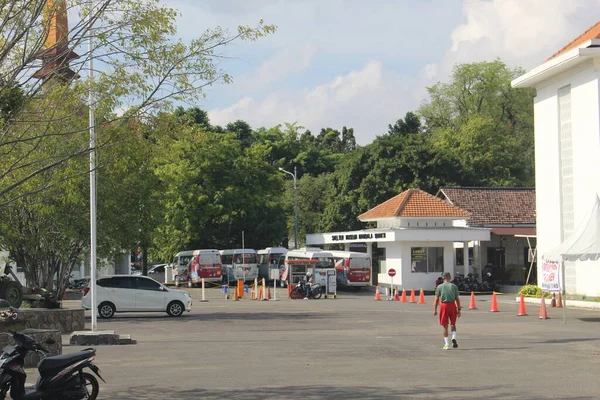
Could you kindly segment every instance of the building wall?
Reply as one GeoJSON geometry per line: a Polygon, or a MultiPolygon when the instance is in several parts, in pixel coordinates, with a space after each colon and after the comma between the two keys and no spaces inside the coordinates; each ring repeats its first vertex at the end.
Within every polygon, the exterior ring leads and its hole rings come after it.
{"type": "Polygon", "coordinates": [[[434,289],[436,280],[440,275],[440,273],[415,273],[411,272],[411,247],[444,247],[444,270],[454,275],[455,263],[455,250],[452,242],[395,242],[393,243],[381,243],[380,247],[386,247],[386,270],[379,274],[378,279],[378,283],[391,284],[391,278],[387,275],[387,271],[392,268],[396,270],[397,273],[393,280],[394,285],[397,285],[408,290],[412,288],[419,289],[434,289]]]}
{"type": "MultiPolygon", "coordinates": [[[[552,79],[537,87],[537,96],[534,103],[535,143],[537,235],[538,243],[538,265],[541,265],[541,256],[556,247],[563,241],[563,230],[561,223],[560,155],[558,89],[571,84],[571,119],[573,162],[573,179],[574,226],[578,226],[593,204],[595,193],[600,187],[600,112],[599,94],[600,94],[599,63],[590,60],[552,79]]],[[[600,285],[594,285],[589,282],[600,282],[600,268],[589,268],[590,261],[578,262],[566,264],[567,292],[592,295],[600,295],[600,285]]],[[[538,268],[538,283],[542,280],[538,268]]]]}

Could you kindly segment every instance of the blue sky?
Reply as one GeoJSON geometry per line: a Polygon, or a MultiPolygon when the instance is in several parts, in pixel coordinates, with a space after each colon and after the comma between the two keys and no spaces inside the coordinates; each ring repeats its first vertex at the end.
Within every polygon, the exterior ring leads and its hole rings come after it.
{"type": "Polygon", "coordinates": [[[198,36],[204,29],[219,26],[235,31],[237,25],[254,25],[260,20],[279,26],[276,33],[257,42],[239,42],[224,49],[223,53],[232,59],[222,62],[222,67],[234,77],[233,84],[212,86],[198,106],[208,111],[212,123],[222,125],[238,119],[246,120],[254,128],[288,122],[296,122],[317,134],[322,127],[353,127],[359,144],[366,144],[387,131],[387,126],[416,108],[426,97],[426,87],[446,79],[455,63],[500,59],[511,65],[529,69],[539,64],[553,53],[598,21],[599,0],[161,0],[166,4],[179,10],[178,35],[185,40],[198,36]]]}

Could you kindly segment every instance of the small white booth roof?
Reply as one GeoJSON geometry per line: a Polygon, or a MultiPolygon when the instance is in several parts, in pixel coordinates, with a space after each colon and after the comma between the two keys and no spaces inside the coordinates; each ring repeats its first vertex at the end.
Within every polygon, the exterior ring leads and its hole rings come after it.
{"type": "Polygon", "coordinates": [[[352,243],[367,243],[367,253],[372,254],[372,243],[377,242],[379,248],[385,248],[385,261],[381,262],[381,272],[378,277],[378,284],[391,284],[392,280],[387,273],[392,268],[396,270],[396,275],[393,279],[393,285],[406,288],[433,288],[437,277],[444,271],[452,273],[459,272],[469,272],[468,241],[490,241],[490,229],[468,227],[467,223],[470,213],[465,210],[447,203],[441,199],[418,189],[409,189],[357,217],[361,222],[376,222],[378,227],[356,231],[307,234],[306,245],[325,245],[344,244],[346,248],[352,243]],[[455,242],[462,242],[463,246],[465,265],[463,270],[455,271],[455,242]]]}

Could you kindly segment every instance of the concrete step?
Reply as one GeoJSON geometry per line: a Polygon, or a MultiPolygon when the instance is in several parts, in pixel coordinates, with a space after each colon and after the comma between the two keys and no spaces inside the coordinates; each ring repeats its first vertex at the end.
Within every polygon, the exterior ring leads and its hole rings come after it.
{"type": "Polygon", "coordinates": [[[111,330],[106,330],[104,331],[74,331],[69,337],[69,344],[72,346],[86,346],[109,345],[134,344],[137,343],[131,339],[131,335],[120,335],[111,330]]]}

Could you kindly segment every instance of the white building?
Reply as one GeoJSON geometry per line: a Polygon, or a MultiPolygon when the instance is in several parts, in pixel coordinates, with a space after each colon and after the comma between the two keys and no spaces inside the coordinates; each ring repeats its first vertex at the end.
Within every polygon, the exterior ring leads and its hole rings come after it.
{"type": "Polygon", "coordinates": [[[486,228],[473,228],[466,225],[471,213],[461,208],[450,205],[441,199],[418,189],[409,189],[369,210],[358,217],[359,221],[375,223],[377,227],[357,231],[307,234],[306,246],[322,245],[326,248],[333,245],[343,245],[347,251],[352,243],[367,243],[367,254],[373,255],[373,243],[377,243],[380,264],[377,278],[377,284],[388,286],[392,283],[392,278],[387,274],[391,268],[397,272],[393,278],[393,284],[407,289],[416,288],[431,289],[435,288],[435,282],[442,272],[449,272],[453,275],[458,272],[465,274],[471,272],[468,255],[469,241],[490,241],[490,230],[486,228]],[[455,242],[462,243],[464,265],[456,267],[455,242]]]}
{"type": "MultiPolygon", "coordinates": [[[[536,194],[538,265],[541,265],[541,257],[559,246],[581,225],[595,203],[600,186],[600,21],[540,65],[512,82],[514,88],[532,87],[538,91],[534,103],[536,194]]],[[[600,260],[570,261],[565,262],[566,293],[600,296],[600,260]]],[[[541,282],[541,271],[538,271],[538,282],[541,282]]]]}

